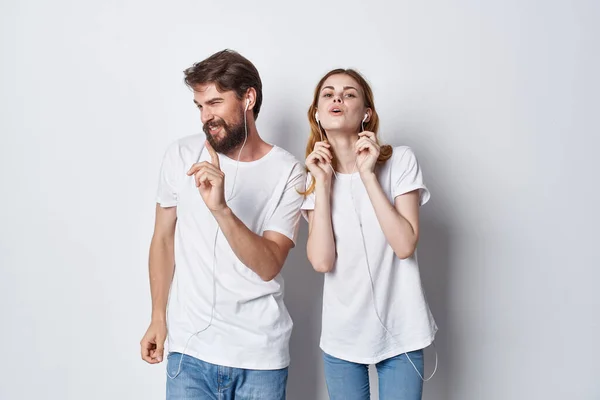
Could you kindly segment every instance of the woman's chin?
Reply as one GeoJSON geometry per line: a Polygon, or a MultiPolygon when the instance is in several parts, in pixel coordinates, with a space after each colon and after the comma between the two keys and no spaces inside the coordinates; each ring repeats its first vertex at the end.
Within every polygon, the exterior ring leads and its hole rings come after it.
{"type": "Polygon", "coordinates": [[[324,128],[327,133],[328,136],[334,136],[341,137],[348,136],[357,135],[358,133],[355,128],[346,126],[335,126],[335,125],[328,128],[324,128]]]}

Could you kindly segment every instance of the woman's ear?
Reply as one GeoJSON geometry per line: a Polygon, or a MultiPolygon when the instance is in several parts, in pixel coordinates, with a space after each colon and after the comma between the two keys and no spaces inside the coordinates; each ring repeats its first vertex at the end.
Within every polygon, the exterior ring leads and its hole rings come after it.
{"type": "Polygon", "coordinates": [[[366,109],[365,115],[363,119],[363,123],[368,123],[371,119],[372,113],[372,109],[368,108],[366,109]]]}

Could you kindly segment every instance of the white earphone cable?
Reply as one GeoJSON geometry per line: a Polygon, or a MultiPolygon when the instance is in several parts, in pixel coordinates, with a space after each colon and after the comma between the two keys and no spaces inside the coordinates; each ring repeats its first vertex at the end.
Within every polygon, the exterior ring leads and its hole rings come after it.
{"type": "MultiPolygon", "coordinates": [[[[167,375],[170,379],[174,379],[181,373],[181,364],[185,355],[189,343],[192,338],[205,331],[211,326],[214,317],[216,300],[216,279],[215,275],[216,269],[216,248],[219,230],[221,228],[217,225],[213,247],[212,285],[212,302],[210,319],[208,323],[204,328],[193,333],[187,340],[180,359],[177,371],[173,376],[170,375],[167,368],[167,375]]],[[[248,101],[244,113],[244,117],[245,139],[240,149],[236,163],[236,168],[230,193],[226,201],[229,202],[233,196],[235,186],[236,182],[239,164],[242,152],[248,138],[246,113],[249,105],[248,101]]],[[[199,155],[198,160],[199,162],[201,154],[199,155]]]]}

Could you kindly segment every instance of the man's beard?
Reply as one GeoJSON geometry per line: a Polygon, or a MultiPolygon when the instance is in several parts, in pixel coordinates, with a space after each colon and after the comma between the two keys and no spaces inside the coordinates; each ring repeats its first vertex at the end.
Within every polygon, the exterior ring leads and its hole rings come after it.
{"type": "MultiPolygon", "coordinates": [[[[242,144],[245,138],[245,127],[243,121],[235,125],[230,125],[220,118],[219,119],[215,119],[203,125],[203,130],[209,143],[217,153],[227,154],[242,144]],[[210,127],[222,127],[222,131],[224,132],[224,136],[220,140],[216,141],[214,136],[210,132],[210,127]]],[[[241,113],[242,119],[243,117],[243,113],[241,113]]]]}

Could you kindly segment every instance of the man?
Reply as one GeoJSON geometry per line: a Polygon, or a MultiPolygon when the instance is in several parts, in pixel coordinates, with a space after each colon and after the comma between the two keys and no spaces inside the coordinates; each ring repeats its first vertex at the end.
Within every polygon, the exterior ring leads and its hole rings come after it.
{"type": "Polygon", "coordinates": [[[181,139],[169,147],[163,160],[159,182],[154,233],[150,248],[149,270],[152,300],[152,321],[141,342],[142,359],[152,364],[162,362],[168,324],[167,399],[285,399],[290,338],[292,322],[283,301],[283,279],[279,273],[296,236],[305,177],[303,166],[289,153],[262,140],[255,126],[262,102],[262,85],[258,72],[252,63],[234,51],[223,50],[185,70],[185,82],[194,92],[194,102],[199,109],[205,135],[195,135],[181,139]]]}

